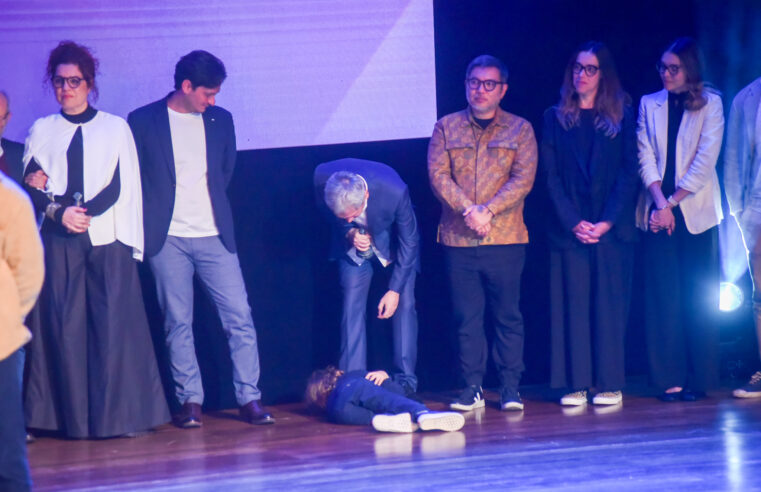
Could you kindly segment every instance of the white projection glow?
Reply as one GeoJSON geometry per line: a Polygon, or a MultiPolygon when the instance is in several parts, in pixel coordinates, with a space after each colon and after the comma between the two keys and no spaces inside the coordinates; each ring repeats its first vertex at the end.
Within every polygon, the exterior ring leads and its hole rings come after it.
{"type": "Polygon", "coordinates": [[[101,64],[97,81],[101,92],[95,107],[125,117],[131,110],[162,97],[172,90],[174,65],[183,54],[195,49],[206,49],[224,61],[229,75],[216,102],[234,114],[239,150],[429,137],[436,117],[433,15],[432,0],[283,0],[271,1],[209,0],[117,1],[77,0],[62,3],[48,0],[0,1],[3,23],[0,33],[0,87],[10,95],[13,116],[4,136],[22,142],[34,119],[58,110],[53,94],[43,80],[47,56],[60,40],[70,39],[92,48],[101,64]]]}

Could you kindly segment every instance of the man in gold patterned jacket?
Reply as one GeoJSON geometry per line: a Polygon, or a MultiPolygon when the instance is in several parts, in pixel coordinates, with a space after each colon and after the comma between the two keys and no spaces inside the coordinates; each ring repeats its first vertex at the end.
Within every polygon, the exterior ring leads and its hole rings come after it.
{"type": "Polygon", "coordinates": [[[537,144],[530,122],[502,110],[499,105],[507,90],[507,69],[501,61],[489,55],[482,55],[472,60],[466,71],[465,85],[468,108],[444,117],[436,123],[428,151],[428,172],[433,191],[442,204],[442,213],[438,229],[438,241],[443,244],[451,289],[452,303],[459,343],[459,359],[466,386],[457,400],[450,404],[451,409],[466,411],[484,406],[482,383],[488,359],[488,348],[483,323],[487,302],[495,325],[495,335],[492,350],[500,381],[500,406],[502,410],[524,410],[517,387],[523,370],[523,321],[519,306],[520,283],[528,234],[523,218],[524,199],[533,186],[537,165],[537,144]]]}

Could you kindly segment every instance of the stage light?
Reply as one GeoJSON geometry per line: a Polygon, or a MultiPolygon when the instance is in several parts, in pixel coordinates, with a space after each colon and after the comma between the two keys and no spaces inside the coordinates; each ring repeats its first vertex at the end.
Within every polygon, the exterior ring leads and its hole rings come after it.
{"type": "Polygon", "coordinates": [[[719,306],[721,311],[726,312],[732,311],[738,308],[742,305],[744,298],[741,289],[732,283],[728,282],[721,282],[720,287],[720,301],[719,306]]]}

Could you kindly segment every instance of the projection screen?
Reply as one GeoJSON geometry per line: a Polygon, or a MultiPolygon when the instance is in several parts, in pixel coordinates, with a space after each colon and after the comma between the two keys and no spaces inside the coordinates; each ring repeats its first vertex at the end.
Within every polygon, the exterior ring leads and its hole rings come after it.
{"type": "Polygon", "coordinates": [[[34,119],[58,110],[52,91],[43,79],[47,56],[60,40],[70,39],[91,47],[100,61],[98,81],[100,92],[97,108],[125,117],[132,109],[161,98],[173,89],[173,67],[181,55],[195,49],[206,49],[222,59],[229,73],[216,102],[234,114],[239,149],[258,149],[428,137],[436,117],[433,17],[432,0],[280,0],[276,1],[206,0],[118,1],[74,0],[67,2],[45,0],[1,1],[3,23],[0,35],[0,87],[10,95],[13,116],[4,136],[22,142],[34,119]]]}

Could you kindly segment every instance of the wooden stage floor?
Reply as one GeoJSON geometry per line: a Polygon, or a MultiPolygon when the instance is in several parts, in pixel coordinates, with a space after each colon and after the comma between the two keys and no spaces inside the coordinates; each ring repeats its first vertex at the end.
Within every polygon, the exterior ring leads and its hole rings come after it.
{"type": "MultiPolygon", "coordinates": [[[[205,413],[203,429],[181,430],[167,425],[141,438],[92,441],[68,441],[42,437],[28,448],[36,491],[80,490],[97,491],[244,491],[267,490],[371,491],[420,490],[623,490],[649,491],[670,490],[761,490],[761,400],[736,400],[728,397],[728,391],[714,393],[706,400],[690,403],[662,403],[650,397],[625,395],[624,405],[614,408],[588,406],[567,410],[544,398],[542,388],[524,388],[525,412],[507,413],[496,410],[496,394],[487,392],[487,408],[466,414],[466,426],[458,433],[379,434],[370,428],[329,424],[303,412],[300,404],[270,407],[277,419],[275,426],[255,427],[240,422],[233,411],[205,413]]],[[[444,409],[444,395],[426,395],[432,409],[444,409]]]]}

